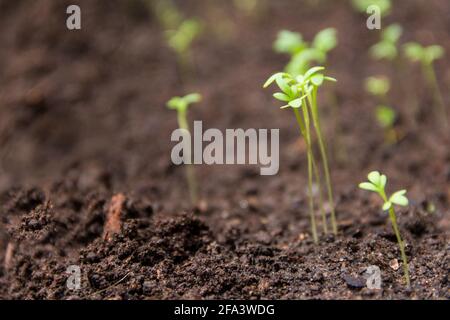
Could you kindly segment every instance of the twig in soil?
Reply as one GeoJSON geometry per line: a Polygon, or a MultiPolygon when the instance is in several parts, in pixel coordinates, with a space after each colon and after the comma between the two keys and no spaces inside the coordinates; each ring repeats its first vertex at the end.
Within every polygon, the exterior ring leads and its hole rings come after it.
{"type": "Polygon", "coordinates": [[[6,271],[9,270],[12,264],[12,260],[14,252],[14,244],[11,242],[9,242],[6,249],[4,261],[4,268],[6,271]]]}
{"type": "Polygon", "coordinates": [[[121,229],[121,214],[126,198],[122,193],[120,193],[113,196],[109,207],[104,227],[103,236],[104,239],[110,241],[114,234],[120,233],[121,229]]]}
{"type": "Polygon", "coordinates": [[[409,289],[410,285],[409,268],[404,248],[405,248],[405,244],[401,237],[397,223],[397,219],[395,211],[393,205],[407,206],[409,202],[405,195],[407,190],[401,190],[394,193],[388,198],[385,191],[385,187],[387,182],[387,177],[376,170],[368,174],[368,182],[364,182],[359,184],[359,188],[366,190],[378,193],[384,202],[382,209],[384,211],[388,210],[392,226],[397,239],[400,250],[403,263],[404,275],[407,286],[409,289]]]}
{"type": "Polygon", "coordinates": [[[89,295],[90,296],[95,296],[93,295],[99,294],[107,290],[116,286],[126,279],[129,275],[131,273],[130,272],[126,273],[124,277],[123,277],[119,280],[111,285],[105,288],[95,292],[89,295]]]}

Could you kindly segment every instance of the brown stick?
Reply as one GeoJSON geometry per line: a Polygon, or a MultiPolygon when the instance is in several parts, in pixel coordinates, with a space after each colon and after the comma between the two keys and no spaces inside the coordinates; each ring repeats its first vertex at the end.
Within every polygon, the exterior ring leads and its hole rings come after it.
{"type": "Polygon", "coordinates": [[[9,270],[12,264],[12,260],[14,251],[14,244],[11,242],[9,242],[6,249],[4,261],[4,268],[5,270],[9,270]]]}
{"type": "Polygon", "coordinates": [[[110,203],[104,227],[103,236],[104,239],[110,241],[114,234],[120,233],[121,229],[121,214],[126,197],[121,193],[120,193],[113,196],[110,203]]]}

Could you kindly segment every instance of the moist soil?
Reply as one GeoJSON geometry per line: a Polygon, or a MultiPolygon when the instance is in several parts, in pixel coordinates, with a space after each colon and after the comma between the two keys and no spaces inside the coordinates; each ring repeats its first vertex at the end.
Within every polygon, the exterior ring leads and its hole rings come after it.
{"type": "MultiPolygon", "coordinates": [[[[143,1],[134,0],[64,1],[0,1],[0,89],[0,299],[449,299],[449,267],[450,139],[433,112],[433,100],[422,79],[420,68],[404,61],[374,62],[366,52],[377,41],[380,33],[366,29],[365,18],[343,1],[271,1],[250,15],[237,11],[228,1],[179,1],[179,6],[187,15],[200,17],[210,25],[193,49],[194,69],[184,74],[177,68],[176,57],[165,44],[162,29],[143,1]],[[306,189],[305,145],[299,137],[292,112],[279,110],[271,95],[260,87],[269,74],[282,69],[288,58],[273,52],[272,43],[280,29],[300,31],[307,40],[324,27],[337,27],[340,43],[330,56],[328,73],[340,81],[326,87],[320,99],[325,133],[329,148],[339,230],[338,236],[321,233],[319,245],[314,244],[310,236],[306,189]],[[195,166],[202,199],[196,207],[190,205],[183,168],[170,164],[171,132],[177,126],[174,112],[165,108],[165,102],[172,96],[194,91],[203,93],[203,102],[191,108],[190,120],[202,120],[205,128],[280,128],[280,172],[275,176],[260,176],[257,166],[195,166]],[[406,187],[411,205],[397,210],[401,233],[405,239],[411,277],[411,288],[405,288],[399,249],[389,221],[377,196],[356,188],[374,168],[387,173],[389,192],[406,187]],[[399,142],[389,145],[373,116],[377,102],[364,92],[364,78],[383,73],[392,79],[393,87],[389,99],[399,114],[395,127],[399,142]],[[66,6],[77,3],[82,9],[82,31],[70,31],[65,28],[66,6]],[[367,289],[365,270],[372,265],[381,268],[382,290],[367,289]],[[67,267],[78,264],[81,271],[81,290],[67,289],[67,267]]],[[[393,13],[383,20],[383,24],[398,22],[406,29],[401,42],[414,40],[427,44],[439,43],[450,53],[450,2],[443,0],[395,1],[393,13]]],[[[435,63],[442,90],[449,106],[450,62],[448,55],[435,63]]]]}

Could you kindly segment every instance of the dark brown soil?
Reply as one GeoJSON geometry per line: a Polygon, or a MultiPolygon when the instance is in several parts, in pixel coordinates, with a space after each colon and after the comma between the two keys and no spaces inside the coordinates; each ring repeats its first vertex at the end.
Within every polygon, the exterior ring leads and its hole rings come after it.
{"type": "MultiPolygon", "coordinates": [[[[196,72],[180,81],[175,57],[165,44],[161,29],[142,0],[18,1],[0,0],[0,157],[0,298],[9,299],[296,299],[309,298],[332,299],[450,299],[449,273],[450,138],[438,125],[432,113],[432,98],[424,87],[419,68],[406,64],[402,67],[370,60],[366,51],[378,38],[378,33],[366,29],[364,16],[355,13],[345,1],[271,1],[266,10],[250,17],[236,11],[228,1],[179,1],[185,13],[203,18],[211,25],[194,49],[196,72]],[[287,58],[273,53],[271,45],[279,29],[300,30],[307,40],[324,27],[337,27],[340,45],[331,55],[328,72],[340,81],[324,91],[321,100],[326,134],[332,156],[332,171],[340,232],[338,236],[322,235],[318,246],[310,239],[306,192],[305,150],[290,112],[281,112],[261,86],[267,76],[283,67],[287,58]],[[176,116],[164,106],[169,97],[191,91],[202,92],[205,101],[191,109],[190,119],[203,120],[205,128],[281,128],[281,166],[278,176],[262,177],[255,166],[197,166],[203,201],[196,209],[190,206],[183,169],[170,163],[170,134],[176,126],[176,116]],[[376,197],[357,189],[357,184],[374,168],[388,174],[390,191],[406,187],[411,203],[407,209],[397,211],[410,265],[412,289],[404,287],[399,251],[392,229],[376,197]],[[375,101],[364,93],[363,82],[368,75],[386,74],[396,80],[390,99],[400,114],[396,127],[403,137],[396,145],[384,145],[383,132],[373,119],[375,101]],[[82,6],[83,30],[69,32],[65,27],[65,7],[73,2],[82,6]],[[365,288],[364,272],[369,265],[377,265],[382,271],[382,291],[365,288]],[[66,289],[66,268],[72,264],[82,267],[81,291],[66,289]],[[226,20],[236,30],[227,37],[219,22],[226,20]],[[416,103],[421,111],[414,126],[410,111],[416,103]],[[331,103],[333,95],[338,103],[337,116],[333,115],[331,103]],[[124,203],[112,197],[120,193],[126,196],[124,203]]],[[[450,3],[446,0],[395,1],[393,13],[383,23],[399,22],[406,28],[402,41],[416,40],[425,44],[440,43],[448,54],[435,64],[447,105],[450,80],[450,3]]]]}

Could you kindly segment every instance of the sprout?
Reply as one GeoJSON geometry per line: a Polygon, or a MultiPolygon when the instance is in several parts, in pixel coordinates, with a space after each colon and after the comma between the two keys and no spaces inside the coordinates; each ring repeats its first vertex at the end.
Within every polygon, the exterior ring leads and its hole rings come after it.
{"type": "MultiPolygon", "coordinates": [[[[191,132],[190,131],[187,119],[187,112],[188,108],[191,104],[200,102],[202,98],[200,94],[196,93],[192,93],[182,97],[173,97],[167,102],[167,106],[169,109],[176,110],[178,114],[178,120],[179,128],[187,132],[191,132]]],[[[197,183],[196,181],[194,169],[192,165],[188,164],[186,167],[186,175],[192,204],[196,205],[198,198],[197,183]]],[[[186,159],[191,159],[191,153],[182,156],[186,159]]],[[[190,148],[183,149],[190,152],[190,148]]],[[[192,161],[189,162],[192,163],[192,161]]]]}
{"type": "Polygon", "coordinates": [[[299,126],[301,135],[304,137],[307,147],[309,204],[312,234],[315,242],[318,242],[317,232],[314,211],[314,203],[312,194],[313,174],[319,189],[319,199],[322,216],[324,232],[327,233],[327,223],[322,201],[322,193],[320,185],[320,177],[312,149],[312,142],[310,126],[312,122],[318,139],[328,193],[328,197],[331,208],[331,221],[333,233],[337,235],[337,229],[332,191],[328,166],[328,161],[321,131],[317,103],[317,94],[318,88],[326,81],[331,81],[335,82],[336,80],[323,74],[324,67],[313,67],[301,75],[294,77],[292,74],[280,72],[273,75],[264,83],[264,88],[266,88],[275,82],[281,91],[274,94],[274,98],[285,103],[280,109],[292,108],[299,126]]]}
{"type": "Polygon", "coordinates": [[[381,77],[370,77],[366,79],[366,84],[365,82],[366,89],[369,93],[375,96],[378,96],[382,98],[385,98],[390,89],[390,82],[388,78],[383,76],[379,76],[381,77]]]}
{"type": "Polygon", "coordinates": [[[274,49],[277,53],[284,53],[292,55],[296,54],[304,49],[308,45],[303,41],[302,34],[285,30],[280,31],[276,40],[273,45],[274,49]]]}
{"type": "Polygon", "coordinates": [[[376,117],[377,121],[381,127],[382,127],[386,130],[392,129],[394,124],[397,117],[396,113],[394,109],[390,107],[382,105],[379,105],[376,109],[376,117]]]}
{"type": "Polygon", "coordinates": [[[384,30],[381,34],[381,39],[378,43],[371,47],[370,52],[373,58],[379,60],[386,59],[391,61],[395,59],[398,55],[398,51],[397,46],[399,40],[403,32],[403,28],[398,24],[393,24],[384,29],[384,30]]]}
{"type": "Polygon", "coordinates": [[[275,52],[289,54],[291,58],[285,69],[285,71],[295,76],[305,73],[311,66],[314,62],[322,64],[326,62],[328,53],[337,46],[337,31],[333,28],[328,28],[317,33],[313,40],[311,45],[303,40],[302,36],[300,33],[283,30],[279,32],[276,40],[273,45],[275,52]]]}
{"type": "Polygon", "coordinates": [[[377,193],[381,197],[384,202],[382,208],[383,211],[388,211],[392,226],[397,239],[400,250],[403,263],[404,275],[407,287],[410,287],[409,269],[407,260],[404,248],[405,244],[401,237],[397,223],[397,219],[396,214],[394,209],[394,205],[404,206],[408,206],[408,200],[406,196],[406,190],[401,190],[394,193],[388,198],[386,194],[385,189],[387,181],[387,177],[376,170],[368,174],[368,182],[363,182],[359,184],[359,188],[377,193]]]}
{"type": "Polygon", "coordinates": [[[394,124],[397,117],[395,110],[388,105],[387,99],[387,95],[390,89],[390,82],[388,78],[383,76],[379,76],[377,77],[370,77],[366,79],[365,85],[367,92],[378,98],[380,104],[376,108],[375,115],[378,123],[384,130],[385,140],[387,144],[392,144],[396,143],[398,139],[397,137],[398,135],[394,127],[394,124]]]}
{"type": "Polygon", "coordinates": [[[434,61],[443,57],[445,53],[443,47],[437,45],[433,45],[426,47],[414,42],[411,42],[404,45],[404,50],[405,56],[413,62],[420,62],[421,64],[423,73],[430,88],[433,92],[433,96],[436,103],[440,111],[439,117],[443,122],[444,126],[448,128],[448,117],[446,108],[443,97],[439,88],[439,85],[433,65],[434,61]]]}
{"type": "Polygon", "coordinates": [[[189,19],[182,22],[176,30],[170,30],[166,32],[167,41],[169,46],[177,53],[179,60],[180,64],[186,69],[191,63],[190,59],[190,49],[192,44],[196,38],[200,35],[201,31],[201,23],[196,19],[189,19]]]}

